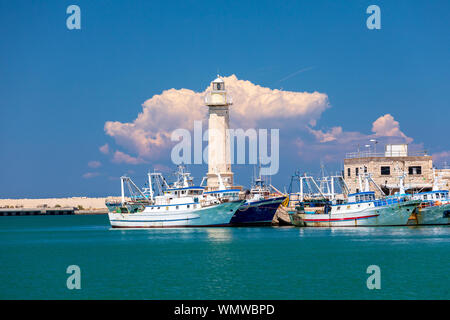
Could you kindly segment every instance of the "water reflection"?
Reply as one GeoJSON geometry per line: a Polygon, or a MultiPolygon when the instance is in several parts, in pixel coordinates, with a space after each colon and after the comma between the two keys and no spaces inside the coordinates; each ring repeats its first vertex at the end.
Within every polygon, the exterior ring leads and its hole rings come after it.
{"type": "Polygon", "coordinates": [[[388,243],[417,242],[436,242],[445,243],[450,242],[450,226],[402,226],[400,227],[334,227],[326,228],[312,227],[296,228],[295,233],[296,237],[301,238],[327,238],[346,239],[350,241],[370,242],[379,241],[388,243]]]}
{"type": "MultiPolygon", "coordinates": [[[[249,241],[252,239],[287,239],[325,238],[342,239],[349,241],[382,241],[387,243],[416,242],[428,242],[433,241],[450,242],[450,227],[446,226],[441,227],[437,226],[432,227],[416,226],[403,226],[401,227],[339,227],[325,228],[307,227],[303,228],[291,227],[259,227],[247,228],[243,227],[233,228],[164,228],[160,229],[156,228],[146,229],[115,229],[115,232],[110,232],[110,234],[120,234],[120,241],[127,240],[158,240],[174,242],[181,241],[185,241],[230,242],[245,239],[249,241]]],[[[117,236],[110,236],[114,238],[117,236]]]]}
{"type": "Polygon", "coordinates": [[[208,239],[214,241],[226,242],[230,242],[232,239],[232,232],[230,228],[207,228],[209,229],[205,229],[207,233],[208,239]]]}
{"type": "Polygon", "coordinates": [[[115,231],[111,234],[120,234],[120,240],[137,240],[141,239],[150,240],[188,241],[196,241],[201,240],[212,241],[229,242],[233,240],[233,228],[142,228],[134,229],[128,228],[130,229],[109,229],[115,231]]]}

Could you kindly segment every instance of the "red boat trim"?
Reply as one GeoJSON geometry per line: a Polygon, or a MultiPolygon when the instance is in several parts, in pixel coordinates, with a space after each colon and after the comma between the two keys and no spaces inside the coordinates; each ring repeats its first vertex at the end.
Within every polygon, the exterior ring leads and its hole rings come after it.
{"type": "Polygon", "coordinates": [[[228,224],[205,225],[186,225],[166,226],[119,226],[115,225],[111,227],[115,229],[132,229],[143,228],[147,229],[160,228],[197,228],[202,227],[200,228],[207,227],[231,227],[232,225],[228,223],[228,224]]]}
{"type": "Polygon", "coordinates": [[[354,220],[369,218],[376,217],[379,215],[370,215],[368,216],[355,217],[349,218],[343,218],[325,219],[302,219],[306,222],[324,221],[337,221],[354,220]]]}

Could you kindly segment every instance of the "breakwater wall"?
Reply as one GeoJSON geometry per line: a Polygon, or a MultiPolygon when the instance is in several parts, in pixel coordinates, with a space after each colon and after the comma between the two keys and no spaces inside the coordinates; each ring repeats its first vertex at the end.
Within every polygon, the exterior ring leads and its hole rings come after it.
{"type": "Polygon", "coordinates": [[[49,209],[54,209],[61,210],[61,208],[75,208],[82,213],[86,211],[93,211],[102,210],[106,213],[107,208],[104,201],[116,201],[120,200],[120,197],[100,197],[96,198],[82,197],[71,197],[69,198],[51,198],[29,199],[26,198],[22,199],[0,199],[0,209],[42,209],[40,210],[49,209]]]}
{"type": "Polygon", "coordinates": [[[19,216],[42,215],[71,215],[75,214],[75,209],[72,207],[68,207],[64,208],[47,208],[43,209],[39,208],[0,208],[0,216],[19,216]]]}

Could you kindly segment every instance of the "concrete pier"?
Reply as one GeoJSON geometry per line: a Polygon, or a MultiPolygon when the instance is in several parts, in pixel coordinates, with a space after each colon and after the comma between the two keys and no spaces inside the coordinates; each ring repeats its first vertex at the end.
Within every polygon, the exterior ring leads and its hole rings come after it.
{"type": "Polygon", "coordinates": [[[75,209],[72,207],[66,207],[62,208],[0,208],[0,216],[21,216],[42,215],[71,215],[75,214],[75,209]]]}

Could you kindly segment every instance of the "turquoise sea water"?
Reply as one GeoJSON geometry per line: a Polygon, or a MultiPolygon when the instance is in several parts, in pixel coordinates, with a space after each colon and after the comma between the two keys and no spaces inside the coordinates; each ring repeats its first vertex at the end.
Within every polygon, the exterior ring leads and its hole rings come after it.
{"type": "Polygon", "coordinates": [[[326,229],[283,227],[111,230],[106,215],[90,216],[47,216],[0,217],[0,299],[450,299],[450,227],[342,228],[326,229]],[[381,269],[381,290],[367,290],[366,281],[369,276],[366,272],[368,265],[378,265],[381,269]],[[66,268],[70,265],[78,265],[81,269],[81,290],[68,290],[66,268]]]}

